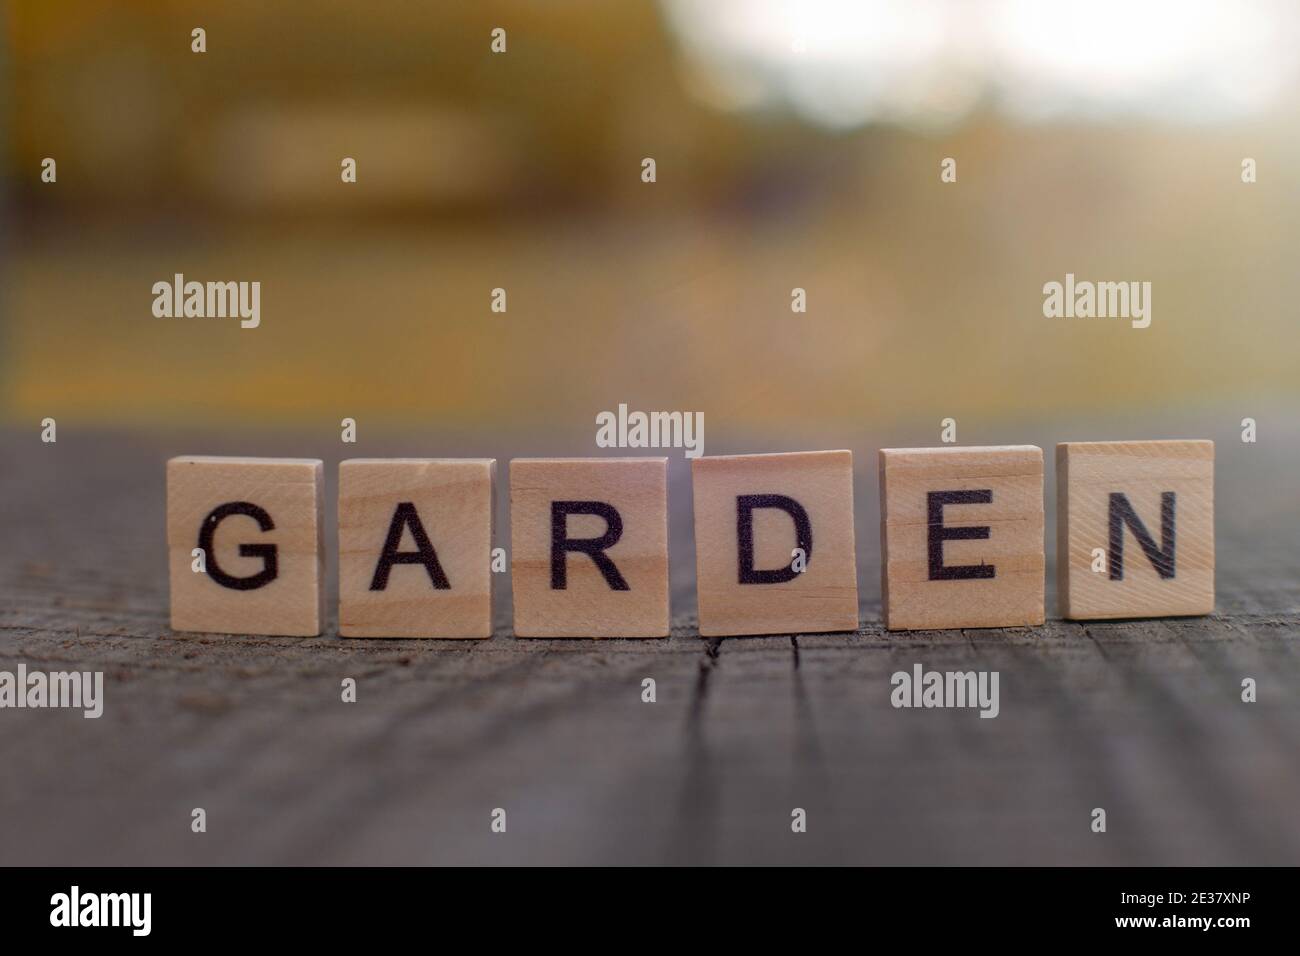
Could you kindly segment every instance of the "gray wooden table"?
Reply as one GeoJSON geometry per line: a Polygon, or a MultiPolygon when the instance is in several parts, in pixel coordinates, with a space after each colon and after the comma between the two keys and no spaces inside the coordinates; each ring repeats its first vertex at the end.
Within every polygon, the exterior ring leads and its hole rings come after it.
{"type": "Polygon", "coordinates": [[[509,632],[508,582],[498,585],[498,635],[484,642],[340,640],[332,629],[318,639],[172,634],[167,627],[162,461],[181,452],[323,456],[331,499],[337,460],[356,455],[591,454],[589,435],[394,435],[342,447],[333,428],[283,435],[132,434],[85,430],[61,421],[57,445],[41,445],[37,429],[3,432],[0,668],[104,670],[106,706],[98,721],[70,711],[0,710],[0,864],[479,863],[987,863],[1300,864],[1300,502],[1295,475],[1297,432],[1277,416],[1254,445],[1243,445],[1229,413],[1191,421],[966,429],[964,443],[1138,437],[1209,437],[1218,440],[1218,613],[1211,618],[1080,624],[1051,619],[1054,521],[1048,520],[1049,624],[1038,629],[887,634],[879,626],[876,446],[933,444],[933,434],[824,433],[709,446],[710,453],[817,447],[854,448],[863,627],[856,634],[702,640],[695,634],[689,476],[678,452],[671,463],[674,636],[648,641],[517,641],[509,632]],[[889,675],[919,662],[932,669],[994,669],[1001,673],[1001,716],[980,720],[974,711],[892,709],[889,675]],[[1240,702],[1242,678],[1258,680],[1258,703],[1240,702]],[[340,701],[342,678],[358,680],[357,703],[340,701]],[[1092,808],[1107,809],[1107,833],[1090,831],[1092,808]],[[657,680],[657,703],[641,702],[642,678],[657,680]],[[207,833],[190,832],[194,807],[206,809],[207,833]],[[807,811],[807,833],[790,832],[794,807],[807,811]],[[493,809],[506,809],[506,833],[490,832],[493,809]]]}

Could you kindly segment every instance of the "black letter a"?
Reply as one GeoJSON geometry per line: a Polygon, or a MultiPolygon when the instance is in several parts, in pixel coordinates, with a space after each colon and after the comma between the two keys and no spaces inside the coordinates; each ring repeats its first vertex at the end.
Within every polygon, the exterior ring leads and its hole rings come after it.
{"type": "Polygon", "coordinates": [[[392,519],[385,544],[370,586],[370,591],[380,591],[386,589],[390,570],[394,564],[423,564],[435,589],[450,589],[450,584],[441,567],[436,553],[429,540],[413,503],[401,502],[397,506],[392,519]],[[418,550],[414,552],[398,552],[404,527],[409,527],[418,550]]]}

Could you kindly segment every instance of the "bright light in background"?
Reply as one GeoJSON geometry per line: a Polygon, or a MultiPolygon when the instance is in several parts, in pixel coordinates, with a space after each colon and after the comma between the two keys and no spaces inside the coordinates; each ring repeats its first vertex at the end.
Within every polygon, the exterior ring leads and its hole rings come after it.
{"type": "Polygon", "coordinates": [[[957,121],[986,97],[1017,118],[1140,116],[1181,121],[1219,120],[1264,111],[1297,77],[1300,4],[1282,0],[882,0],[663,0],[671,26],[684,44],[686,83],[700,99],[723,109],[787,108],[816,123],[843,128],[881,121],[917,126],[945,125],[957,121]]]}
{"type": "Polygon", "coordinates": [[[851,127],[875,119],[905,120],[918,114],[964,112],[969,105],[962,96],[972,85],[964,83],[953,57],[952,33],[962,18],[953,5],[935,0],[717,0],[667,0],[671,24],[685,44],[688,60],[688,81],[693,91],[715,106],[734,109],[789,107],[811,120],[828,126],[851,127]]]}
{"type": "Polygon", "coordinates": [[[999,90],[1012,110],[1031,117],[1077,112],[1097,114],[1128,112],[1181,120],[1223,119],[1267,108],[1295,74],[1296,4],[1228,2],[1224,0],[1097,0],[1082,5],[1038,0],[1007,0],[997,5],[990,40],[999,43],[999,90]]]}

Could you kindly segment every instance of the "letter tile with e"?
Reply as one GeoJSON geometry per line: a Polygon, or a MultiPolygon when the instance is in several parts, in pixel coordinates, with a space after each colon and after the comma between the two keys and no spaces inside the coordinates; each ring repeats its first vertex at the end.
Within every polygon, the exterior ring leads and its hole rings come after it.
{"type": "Polygon", "coordinates": [[[1044,622],[1045,560],[1044,550],[1043,453],[1037,446],[985,446],[880,450],[882,601],[886,627],[891,630],[912,630],[1040,625],[1044,622]]]}
{"type": "Polygon", "coordinates": [[[511,560],[515,635],[522,637],[664,637],[669,633],[669,595],[667,525],[667,458],[613,458],[609,459],[513,459],[510,465],[511,560]]]}
{"type": "Polygon", "coordinates": [[[349,459],[339,465],[339,631],[345,637],[485,638],[492,636],[491,577],[494,459],[349,459]]]}
{"type": "Polygon", "coordinates": [[[692,477],[700,635],[709,636],[845,631],[856,630],[859,622],[855,551],[852,453],[846,450],[704,457],[692,461],[692,477]]]}
{"type": "Polygon", "coordinates": [[[323,544],[321,530],[323,467],[321,460],[195,456],[172,457],[167,464],[167,533],[171,595],[171,625],[174,630],[315,637],[321,632],[323,617],[323,544]]]}

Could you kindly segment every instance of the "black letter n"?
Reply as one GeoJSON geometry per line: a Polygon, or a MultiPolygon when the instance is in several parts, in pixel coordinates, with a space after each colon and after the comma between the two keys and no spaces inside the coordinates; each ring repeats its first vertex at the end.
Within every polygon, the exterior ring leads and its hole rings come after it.
{"type": "Polygon", "coordinates": [[[1123,563],[1124,525],[1128,526],[1161,579],[1171,579],[1175,577],[1175,512],[1176,496],[1174,492],[1164,492],[1161,496],[1161,510],[1162,540],[1159,549],[1143,522],[1138,516],[1124,493],[1110,493],[1109,498],[1109,579],[1116,581],[1123,580],[1124,568],[1123,563]]]}

